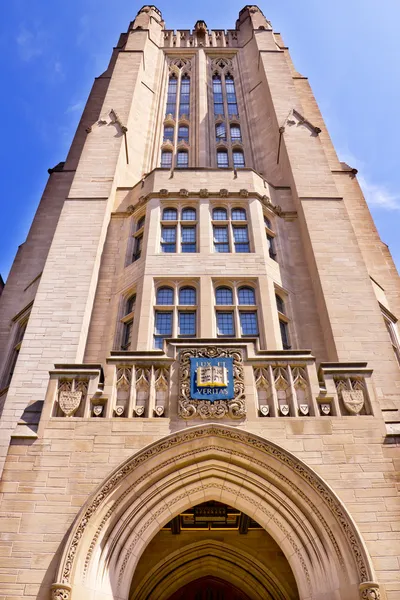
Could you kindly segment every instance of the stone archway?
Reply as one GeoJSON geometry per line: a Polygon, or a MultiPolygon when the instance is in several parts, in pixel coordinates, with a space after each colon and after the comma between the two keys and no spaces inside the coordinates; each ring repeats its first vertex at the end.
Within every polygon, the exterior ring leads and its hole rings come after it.
{"type": "Polygon", "coordinates": [[[65,546],[53,592],[53,599],[128,600],[132,576],[142,553],[155,534],[171,519],[184,510],[199,503],[214,500],[233,506],[255,519],[275,540],[285,555],[296,580],[299,596],[302,600],[334,598],[345,600],[379,598],[379,585],[375,583],[372,565],[358,530],[345,508],[326,483],[309,467],[293,455],[271,442],[240,429],[218,424],[209,424],[186,429],[171,435],[145,448],[126,461],[110,475],[84,506],[77,518],[65,546]]]}

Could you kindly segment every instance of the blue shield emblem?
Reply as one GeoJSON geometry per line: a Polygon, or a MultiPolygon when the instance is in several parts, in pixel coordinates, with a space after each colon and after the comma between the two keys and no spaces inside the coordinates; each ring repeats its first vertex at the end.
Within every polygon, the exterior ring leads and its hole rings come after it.
{"type": "Polygon", "coordinates": [[[233,399],[234,395],[233,372],[233,358],[229,357],[223,357],[219,358],[190,358],[190,394],[193,399],[208,400],[212,402],[215,400],[233,399]]]}

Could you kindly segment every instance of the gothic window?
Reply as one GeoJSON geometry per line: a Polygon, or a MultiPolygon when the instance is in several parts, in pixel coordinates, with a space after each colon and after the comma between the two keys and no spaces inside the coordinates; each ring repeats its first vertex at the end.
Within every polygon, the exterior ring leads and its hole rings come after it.
{"type": "Polygon", "coordinates": [[[166,168],[170,169],[172,166],[172,152],[170,151],[163,150],[161,154],[161,168],[166,168]]]}
{"type": "Polygon", "coordinates": [[[217,152],[217,164],[218,168],[228,168],[229,166],[228,151],[219,149],[217,152]]]}
{"type": "Polygon", "coordinates": [[[400,366],[400,339],[397,331],[396,322],[397,322],[394,316],[381,305],[382,316],[383,316],[386,327],[389,334],[390,340],[392,345],[393,351],[400,366]]]}
{"type": "Polygon", "coordinates": [[[163,211],[162,218],[165,222],[167,220],[172,221],[176,221],[178,217],[177,215],[178,215],[177,209],[173,208],[165,208],[163,211]]]}
{"type": "Polygon", "coordinates": [[[179,126],[178,133],[178,142],[185,141],[188,145],[189,141],[189,130],[188,126],[179,126]]]}
{"type": "Polygon", "coordinates": [[[214,111],[214,115],[216,116],[220,115],[224,116],[224,108],[222,88],[222,81],[220,75],[213,75],[213,93],[214,111]]]}
{"type": "Polygon", "coordinates": [[[241,134],[241,130],[239,125],[231,125],[230,130],[231,139],[232,143],[236,142],[240,142],[242,141],[241,134]]]}
{"type": "Polygon", "coordinates": [[[259,335],[257,314],[255,294],[255,290],[249,286],[234,287],[222,286],[218,286],[215,291],[216,319],[216,324],[217,336],[235,336],[237,331],[241,337],[249,336],[254,337],[259,335]]]}
{"type": "Polygon", "coordinates": [[[289,321],[286,314],[285,303],[282,297],[278,293],[275,296],[278,314],[280,330],[282,345],[284,350],[287,350],[291,348],[289,334],[289,327],[288,325],[289,321]]]}
{"type": "Polygon", "coordinates": [[[227,137],[226,136],[226,128],[225,123],[220,123],[215,126],[216,136],[216,142],[226,141],[227,137]]]}
{"type": "Polygon", "coordinates": [[[246,253],[250,252],[250,245],[248,231],[248,227],[246,223],[247,218],[245,209],[240,207],[232,209],[230,220],[226,209],[218,207],[212,210],[212,218],[214,246],[214,251],[217,252],[227,253],[231,251],[231,247],[236,253],[246,253]],[[226,225],[219,222],[221,221],[227,221],[226,225]]]}
{"type": "Polygon", "coordinates": [[[197,294],[196,289],[192,286],[173,287],[163,286],[156,291],[155,321],[154,322],[154,348],[162,349],[164,339],[170,337],[192,337],[196,336],[197,328],[197,294]],[[175,298],[179,298],[177,307],[176,302],[175,298]]]}
{"type": "Polygon", "coordinates": [[[238,115],[237,99],[236,98],[235,86],[233,78],[231,75],[227,75],[225,79],[226,91],[227,102],[228,108],[228,116],[238,115]]]}
{"type": "Polygon", "coordinates": [[[122,319],[122,329],[121,346],[121,350],[129,350],[131,346],[132,337],[132,333],[134,318],[134,311],[136,303],[136,294],[132,294],[125,302],[124,311],[124,315],[122,319]]]}
{"type": "Polygon", "coordinates": [[[161,235],[161,252],[166,253],[174,253],[178,252],[187,253],[193,253],[197,252],[197,236],[196,209],[193,207],[185,207],[179,211],[175,208],[168,207],[162,210],[161,235]]]}
{"type": "Polygon", "coordinates": [[[234,168],[244,168],[245,166],[244,155],[242,151],[240,150],[234,150],[233,153],[233,162],[234,168]]]}
{"type": "Polygon", "coordinates": [[[195,221],[196,219],[196,212],[195,208],[189,207],[188,208],[184,208],[182,211],[181,218],[182,221],[195,221]]]}
{"type": "Polygon", "coordinates": [[[187,168],[188,166],[188,155],[187,151],[179,150],[177,154],[177,168],[187,168]]]}
{"type": "Polygon", "coordinates": [[[164,130],[163,142],[170,141],[172,144],[174,140],[174,127],[172,126],[166,126],[165,125],[164,130]]]}
{"type": "Polygon", "coordinates": [[[174,73],[169,77],[168,90],[167,99],[166,112],[166,116],[171,114],[174,118],[176,111],[177,91],[177,82],[178,84],[177,78],[174,73]]]}
{"type": "Polygon", "coordinates": [[[268,249],[270,258],[276,261],[277,257],[275,245],[275,234],[272,227],[272,224],[269,218],[265,215],[264,216],[264,221],[266,232],[266,236],[268,245],[268,249]]]}
{"type": "Polygon", "coordinates": [[[179,113],[179,117],[182,117],[184,115],[189,116],[190,112],[190,78],[186,75],[181,78],[180,97],[179,113]]]}
{"type": "Polygon", "coordinates": [[[5,388],[10,385],[18,358],[30,315],[30,310],[25,309],[21,316],[16,320],[14,320],[13,328],[14,330],[14,335],[13,344],[8,363],[1,385],[1,388],[5,388]]]}

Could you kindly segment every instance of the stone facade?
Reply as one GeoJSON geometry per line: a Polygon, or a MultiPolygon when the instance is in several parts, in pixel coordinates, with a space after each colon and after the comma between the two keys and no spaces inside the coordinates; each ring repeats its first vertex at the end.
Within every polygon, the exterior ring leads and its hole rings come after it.
{"type": "Polygon", "coordinates": [[[398,491],[400,416],[400,353],[396,321],[400,311],[400,285],[388,248],[380,240],[351,166],[339,162],[306,78],[295,70],[285,44],[256,5],[244,7],[233,30],[209,31],[202,20],[191,30],[167,30],[157,7],[145,5],[119,40],[107,70],[95,82],[67,159],[53,169],[26,242],[20,248],[0,300],[0,426],[1,440],[0,599],[104,600],[177,599],[180,588],[211,577],[242,598],[397,600],[400,596],[400,504],[398,491]],[[193,398],[190,358],[232,360],[233,396],[213,401],[193,398]],[[191,521],[185,512],[199,506],[238,512],[239,529],[213,530],[213,525],[176,531],[177,524],[191,521]]]}

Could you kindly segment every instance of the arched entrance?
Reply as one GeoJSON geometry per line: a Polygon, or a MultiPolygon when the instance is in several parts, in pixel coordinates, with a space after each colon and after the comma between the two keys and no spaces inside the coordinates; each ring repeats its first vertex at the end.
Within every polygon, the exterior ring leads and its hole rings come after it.
{"type": "Polygon", "coordinates": [[[168,523],[189,508],[211,501],[216,501],[241,511],[259,524],[281,549],[295,578],[298,594],[302,600],[334,598],[338,600],[367,599],[374,590],[379,594],[370,560],[357,528],[338,498],[319,476],[299,459],[270,441],[236,428],[215,424],[208,424],[183,430],[145,448],[126,461],[109,476],[83,508],[77,518],[64,550],[52,596],[57,599],[128,600],[133,576],[142,555],[154,536],[168,523]]]}
{"type": "Polygon", "coordinates": [[[212,577],[204,577],[188,584],[184,586],[171,596],[170,596],[169,600],[251,600],[244,593],[225,581],[212,577]]]}

